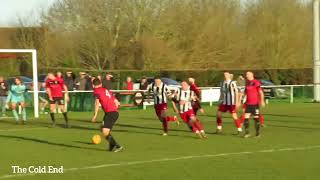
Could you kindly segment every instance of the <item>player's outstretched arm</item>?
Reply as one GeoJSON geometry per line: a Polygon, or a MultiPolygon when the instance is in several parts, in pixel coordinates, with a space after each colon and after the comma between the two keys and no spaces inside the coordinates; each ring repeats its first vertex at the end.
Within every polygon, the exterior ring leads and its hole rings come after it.
{"type": "Polygon", "coordinates": [[[94,114],[92,118],[92,122],[94,122],[95,124],[97,116],[98,115],[99,107],[99,101],[97,98],[95,101],[95,105],[94,114]]]}

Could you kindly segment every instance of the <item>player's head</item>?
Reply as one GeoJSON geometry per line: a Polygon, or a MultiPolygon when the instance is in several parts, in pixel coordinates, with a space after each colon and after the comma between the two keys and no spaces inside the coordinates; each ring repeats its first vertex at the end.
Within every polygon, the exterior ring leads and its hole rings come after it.
{"type": "Polygon", "coordinates": [[[254,73],[252,71],[247,71],[246,74],[247,81],[248,80],[250,81],[254,79],[254,73]]]}
{"type": "MultiPolygon", "coordinates": [[[[102,80],[102,79],[101,75],[96,76],[97,79],[102,80]]],[[[95,78],[94,76],[93,78],[95,78]]]]}
{"type": "Polygon", "coordinates": [[[92,82],[92,83],[95,89],[96,88],[103,86],[102,85],[102,83],[100,79],[96,78],[94,78],[92,82]]]}
{"type": "Polygon", "coordinates": [[[15,84],[17,85],[21,85],[22,83],[22,81],[20,77],[16,77],[15,80],[15,84]]]}
{"type": "Polygon", "coordinates": [[[54,74],[50,72],[49,74],[48,72],[47,78],[51,80],[57,79],[56,78],[54,74]]]}
{"type": "Polygon", "coordinates": [[[195,83],[195,79],[191,77],[189,77],[188,80],[189,84],[194,84],[195,83]]]}
{"type": "Polygon", "coordinates": [[[158,86],[162,83],[161,77],[159,76],[155,76],[154,79],[155,85],[158,86]]]}
{"type": "Polygon", "coordinates": [[[181,84],[181,89],[184,90],[188,90],[189,88],[189,83],[188,85],[187,81],[182,81],[181,84]]]}
{"type": "Polygon", "coordinates": [[[56,74],[57,77],[61,78],[62,76],[62,74],[59,70],[56,74]]]}
{"type": "Polygon", "coordinates": [[[224,79],[227,80],[231,80],[231,76],[230,72],[226,71],[224,73],[224,79]]]}

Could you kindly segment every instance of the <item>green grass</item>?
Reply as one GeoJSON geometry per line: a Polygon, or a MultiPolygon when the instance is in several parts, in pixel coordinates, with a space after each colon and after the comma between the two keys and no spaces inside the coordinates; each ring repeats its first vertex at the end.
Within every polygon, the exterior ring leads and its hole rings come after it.
{"type": "MultiPolygon", "coordinates": [[[[215,130],[215,115],[216,107],[205,107],[207,115],[201,115],[200,118],[209,134],[207,140],[199,140],[190,132],[184,124],[178,126],[174,123],[170,124],[170,135],[166,137],[161,136],[161,127],[151,107],[147,111],[139,110],[121,110],[119,120],[114,129],[114,136],[125,149],[122,153],[112,153],[105,151],[106,147],[105,141],[98,145],[90,144],[92,135],[99,133],[98,128],[99,124],[90,123],[91,113],[77,113],[69,112],[72,129],[65,129],[59,126],[55,128],[48,128],[50,122],[48,115],[36,120],[30,120],[27,126],[15,125],[13,119],[0,119],[0,179],[7,175],[12,175],[11,165],[18,165],[23,167],[48,165],[63,166],[66,171],[62,174],[41,174],[30,176],[11,177],[10,179],[53,179],[66,180],[73,179],[146,180],[185,180],[194,179],[211,180],[215,179],[222,180],[250,179],[259,180],[279,180],[306,179],[315,180],[320,178],[319,164],[320,158],[320,104],[300,103],[294,104],[276,103],[270,105],[263,110],[267,127],[263,129],[263,136],[259,139],[252,138],[245,139],[231,135],[235,129],[230,118],[224,118],[224,127],[225,135],[216,135],[212,134],[215,130]],[[290,148],[303,148],[311,146],[319,146],[311,149],[289,149],[280,152],[279,149],[290,148]],[[274,152],[260,152],[264,150],[270,150],[274,152]],[[80,168],[78,169],[68,170],[72,168],[80,168]],[[84,167],[95,167],[90,169],[84,167]],[[247,154],[242,152],[251,152],[247,154]]],[[[63,123],[62,117],[59,116],[58,122],[63,123]]]]}

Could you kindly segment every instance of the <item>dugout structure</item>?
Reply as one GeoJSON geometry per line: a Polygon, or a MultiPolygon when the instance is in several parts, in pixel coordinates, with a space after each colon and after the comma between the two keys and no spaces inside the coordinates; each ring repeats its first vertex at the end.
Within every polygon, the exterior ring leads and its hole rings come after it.
{"type": "MultiPolygon", "coordinates": [[[[25,54],[30,53],[32,57],[32,62],[33,80],[33,93],[34,111],[34,117],[37,118],[39,117],[39,110],[38,112],[39,101],[38,92],[39,94],[38,83],[38,75],[37,56],[37,51],[34,49],[0,49],[0,55],[1,53],[12,54],[25,54]]],[[[2,58],[6,58],[5,56],[2,58]]],[[[0,57],[1,59],[1,55],[0,57]]]]}

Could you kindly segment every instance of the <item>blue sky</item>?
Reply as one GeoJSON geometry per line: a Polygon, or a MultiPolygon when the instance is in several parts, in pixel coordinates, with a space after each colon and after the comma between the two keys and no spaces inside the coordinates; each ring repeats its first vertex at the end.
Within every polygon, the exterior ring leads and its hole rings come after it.
{"type": "Polygon", "coordinates": [[[32,23],[37,22],[39,19],[40,12],[47,9],[55,0],[0,0],[0,8],[1,6],[0,15],[0,26],[12,26],[18,24],[18,17],[27,18],[29,19],[31,24],[32,23]],[[26,16],[30,16],[31,15],[30,19],[26,16]]]}

